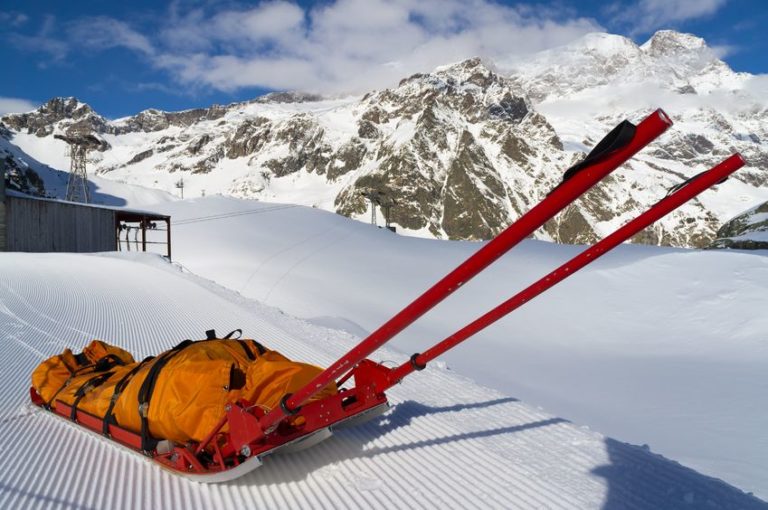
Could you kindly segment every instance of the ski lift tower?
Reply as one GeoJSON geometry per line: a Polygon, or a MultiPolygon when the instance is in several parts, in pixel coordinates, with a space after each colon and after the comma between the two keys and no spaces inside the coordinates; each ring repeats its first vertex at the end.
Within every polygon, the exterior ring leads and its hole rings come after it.
{"type": "Polygon", "coordinates": [[[88,185],[86,168],[87,156],[89,151],[101,146],[101,142],[98,138],[91,134],[71,134],[63,135],[55,134],[54,138],[62,140],[68,144],[69,148],[69,154],[71,159],[70,170],[67,186],[66,200],[74,202],[90,203],[90,197],[88,185]]]}

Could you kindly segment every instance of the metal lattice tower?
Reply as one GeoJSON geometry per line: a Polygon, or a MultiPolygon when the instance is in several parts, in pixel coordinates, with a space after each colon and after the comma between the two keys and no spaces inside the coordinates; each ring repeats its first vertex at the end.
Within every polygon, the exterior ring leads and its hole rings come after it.
{"type": "Polygon", "coordinates": [[[69,146],[69,154],[71,159],[70,170],[67,186],[66,200],[76,202],[90,203],[90,196],[87,177],[86,165],[88,152],[100,146],[102,142],[93,135],[87,134],[60,135],[56,134],[55,138],[65,141],[69,146]]]}

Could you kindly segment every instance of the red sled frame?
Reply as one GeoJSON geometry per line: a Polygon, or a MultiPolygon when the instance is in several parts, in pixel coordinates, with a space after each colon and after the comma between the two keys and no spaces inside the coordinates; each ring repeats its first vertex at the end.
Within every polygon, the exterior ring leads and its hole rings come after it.
{"type": "MultiPolygon", "coordinates": [[[[142,451],[141,435],[110,423],[105,436],[135,452],[142,453],[164,468],[202,482],[221,482],[234,479],[260,466],[264,457],[273,453],[303,449],[330,437],[333,429],[365,421],[386,411],[389,406],[385,391],[411,373],[423,369],[428,362],[558,283],[652,223],[712,186],[724,180],[745,163],[741,156],[734,155],[715,167],[679,185],[650,209],[511,298],[423,353],[414,354],[409,361],[396,368],[387,367],[366,358],[373,352],[521,241],[666,130],[672,123],[663,111],[657,110],[637,126],[630,141],[583,169],[552,191],[544,200],[324,371],[294,395],[286,395],[275,409],[268,412],[244,400],[226,405],[224,417],[201,443],[178,444],[162,439],[152,451],[142,451]],[[310,399],[323,388],[335,380],[340,388],[338,394],[317,400],[310,399]],[[342,387],[350,379],[355,384],[350,388],[342,387]]],[[[74,415],[76,423],[88,430],[102,435],[103,422],[101,418],[77,409],[74,415]]],[[[70,421],[72,407],[58,400],[52,412],[70,421]]],[[[31,388],[31,399],[34,404],[45,408],[42,398],[31,388]]]]}

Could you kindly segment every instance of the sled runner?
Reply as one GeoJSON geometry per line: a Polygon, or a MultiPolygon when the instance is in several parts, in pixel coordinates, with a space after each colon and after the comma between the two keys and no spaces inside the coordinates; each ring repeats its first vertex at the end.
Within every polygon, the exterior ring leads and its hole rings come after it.
{"type": "Polygon", "coordinates": [[[147,457],[164,468],[202,482],[219,482],[234,479],[260,466],[268,455],[309,447],[330,437],[336,428],[355,425],[388,410],[386,391],[414,371],[422,370],[432,360],[576,272],[675,209],[726,178],[745,164],[738,154],[680,184],[642,214],[492,310],[422,353],[415,353],[402,365],[392,369],[367,358],[375,351],[529,235],[664,132],[672,123],[663,111],[657,110],[637,125],[625,121],[607,135],[584,160],[565,171],[563,180],[537,205],[326,369],[292,361],[258,342],[229,335],[220,338],[211,330],[202,341],[186,340],[170,350],[139,362],[120,348],[95,340],[78,355],[68,350],[43,362],[33,373],[31,393],[32,403],[147,457]]]}

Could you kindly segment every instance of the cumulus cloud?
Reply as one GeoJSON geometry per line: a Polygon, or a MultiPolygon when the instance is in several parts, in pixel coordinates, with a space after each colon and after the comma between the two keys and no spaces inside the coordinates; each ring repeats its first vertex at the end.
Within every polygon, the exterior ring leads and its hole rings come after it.
{"type": "Polygon", "coordinates": [[[691,20],[714,14],[726,4],[728,0],[639,0],[629,5],[614,4],[612,10],[617,13],[615,20],[629,24],[632,28],[632,35],[652,32],[660,28],[667,28],[671,25],[676,25],[691,20]]]}
{"type": "Polygon", "coordinates": [[[295,4],[279,0],[263,3],[251,9],[228,10],[207,15],[198,9],[179,19],[163,33],[169,50],[154,60],[155,65],[166,70],[183,83],[230,91],[246,87],[305,90],[328,93],[361,92],[377,87],[387,86],[412,73],[428,71],[437,66],[475,56],[494,58],[518,54],[525,54],[568,42],[585,33],[603,30],[594,20],[584,18],[558,19],[556,13],[544,9],[511,7],[487,0],[338,0],[305,10],[295,4]],[[183,41],[194,41],[188,49],[183,46],[183,41]]]}
{"type": "Polygon", "coordinates": [[[226,7],[213,3],[198,3],[187,9],[183,3],[173,3],[166,16],[152,28],[132,26],[123,21],[105,17],[95,17],[78,20],[67,27],[64,48],[83,47],[93,51],[119,47],[130,49],[157,69],[167,72],[176,83],[192,89],[203,88],[230,91],[251,87],[301,90],[326,93],[356,93],[391,85],[407,75],[431,70],[436,66],[476,56],[495,58],[522,55],[569,42],[585,33],[604,30],[593,19],[562,15],[548,7],[502,5],[492,0],[335,0],[307,8],[282,0],[271,0],[249,7],[226,7]]]}
{"type": "Polygon", "coordinates": [[[13,113],[25,113],[33,110],[37,108],[39,104],[25,99],[6,97],[0,97],[0,115],[3,115],[13,113]]]}
{"type": "Polygon", "coordinates": [[[287,89],[326,93],[358,93],[395,84],[400,79],[413,73],[429,71],[437,66],[476,56],[497,60],[530,53],[569,42],[585,33],[604,30],[594,19],[575,16],[573,12],[557,11],[550,6],[507,6],[492,0],[331,0],[306,8],[286,0],[269,0],[247,7],[237,4],[173,2],[164,16],[156,16],[150,27],[144,15],[142,26],[105,16],[81,18],[53,30],[54,19],[50,18],[36,35],[15,35],[15,44],[30,50],[46,53],[55,61],[60,61],[76,50],[103,51],[119,47],[133,51],[150,66],[168,73],[173,83],[191,91],[210,89],[230,92],[245,88],[287,89]]]}

